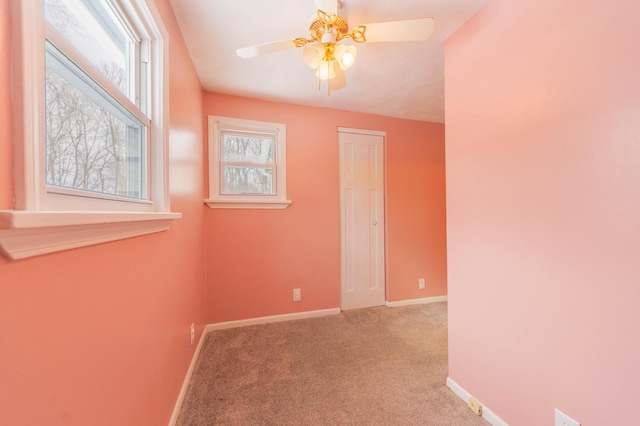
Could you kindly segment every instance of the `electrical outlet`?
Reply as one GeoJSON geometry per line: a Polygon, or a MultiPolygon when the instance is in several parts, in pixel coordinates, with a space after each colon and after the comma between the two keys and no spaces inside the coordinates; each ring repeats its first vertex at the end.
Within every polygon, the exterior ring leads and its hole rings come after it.
{"type": "Polygon", "coordinates": [[[293,289],[293,300],[294,302],[298,302],[301,301],[301,289],[299,288],[295,288],[297,289],[293,289]]]}
{"type": "Polygon", "coordinates": [[[555,426],[580,426],[580,423],[557,409],[555,409],[555,426]]]}
{"type": "Polygon", "coordinates": [[[425,280],[424,278],[420,278],[418,281],[419,290],[420,289],[425,289],[425,280]]]}
{"type": "Polygon", "coordinates": [[[192,346],[195,340],[195,326],[193,322],[190,326],[190,343],[192,346]]]}
{"type": "Polygon", "coordinates": [[[481,416],[482,414],[482,406],[479,401],[472,397],[470,397],[468,402],[468,406],[476,415],[481,416]]]}

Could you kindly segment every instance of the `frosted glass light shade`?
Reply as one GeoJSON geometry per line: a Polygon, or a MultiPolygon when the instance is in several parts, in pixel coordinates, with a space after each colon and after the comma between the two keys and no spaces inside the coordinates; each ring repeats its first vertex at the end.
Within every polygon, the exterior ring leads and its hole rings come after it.
{"type": "Polygon", "coordinates": [[[306,63],[309,67],[313,69],[317,69],[320,65],[321,60],[324,56],[324,46],[318,43],[314,43],[305,45],[303,49],[303,57],[306,63]]]}
{"type": "Polygon", "coordinates": [[[316,76],[321,80],[328,80],[332,79],[336,77],[334,66],[334,61],[329,62],[324,60],[321,60],[318,68],[316,72],[316,76]]]}

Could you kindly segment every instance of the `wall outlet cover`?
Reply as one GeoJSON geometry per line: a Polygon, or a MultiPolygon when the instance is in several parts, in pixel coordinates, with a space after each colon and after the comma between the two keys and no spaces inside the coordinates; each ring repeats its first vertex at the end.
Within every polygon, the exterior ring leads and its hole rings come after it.
{"type": "Polygon", "coordinates": [[[468,406],[476,415],[481,416],[482,414],[482,404],[474,398],[470,397],[468,402],[468,406]]]}

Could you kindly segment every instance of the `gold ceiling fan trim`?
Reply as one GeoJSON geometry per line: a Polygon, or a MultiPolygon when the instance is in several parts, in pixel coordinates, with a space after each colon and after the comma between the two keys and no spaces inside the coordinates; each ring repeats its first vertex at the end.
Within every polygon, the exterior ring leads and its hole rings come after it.
{"type": "Polygon", "coordinates": [[[312,39],[321,39],[324,33],[328,30],[335,29],[337,39],[340,35],[344,35],[348,33],[348,24],[344,18],[334,14],[327,14],[320,10],[317,11],[318,17],[313,20],[310,26],[310,32],[312,39]]]}
{"type": "Polygon", "coordinates": [[[318,42],[322,42],[323,35],[328,32],[334,32],[336,42],[347,38],[351,38],[356,42],[361,43],[366,42],[365,34],[366,26],[357,26],[350,34],[348,24],[346,20],[338,15],[334,14],[328,14],[320,10],[317,10],[318,17],[313,20],[310,26],[310,39],[300,38],[295,38],[293,41],[296,47],[304,47],[307,43],[318,42]]]}

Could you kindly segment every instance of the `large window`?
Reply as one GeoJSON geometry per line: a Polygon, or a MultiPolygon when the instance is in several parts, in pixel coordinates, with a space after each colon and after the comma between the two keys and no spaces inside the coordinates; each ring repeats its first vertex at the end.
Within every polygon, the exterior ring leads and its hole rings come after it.
{"type": "Polygon", "coordinates": [[[169,203],[167,157],[168,117],[168,53],[167,34],[152,0],[31,0],[11,2],[14,27],[12,28],[14,89],[16,204],[14,210],[0,211],[0,249],[13,258],[23,257],[149,233],[167,229],[171,220],[181,215],[170,212],[169,203]]]}
{"type": "Polygon", "coordinates": [[[139,30],[119,4],[109,0],[45,0],[45,144],[47,193],[128,201],[150,201],[148,186],[148,160],[151,112],[148,107],[151,93],[149,89],[151,68],[149,64],[151,37],[141,28],[139,30]]]}
{"type": "Polygon", "coordinates": [[[286,199],[286,128],[283,124],[210,116],[209,123],[209,200],[205,200],[211,208],[286,208],[291,202],[286,199]]]}

